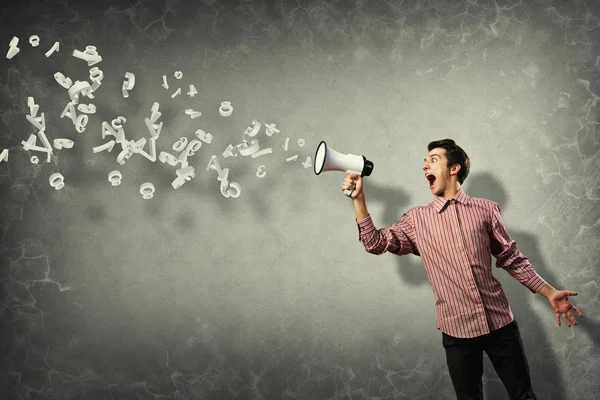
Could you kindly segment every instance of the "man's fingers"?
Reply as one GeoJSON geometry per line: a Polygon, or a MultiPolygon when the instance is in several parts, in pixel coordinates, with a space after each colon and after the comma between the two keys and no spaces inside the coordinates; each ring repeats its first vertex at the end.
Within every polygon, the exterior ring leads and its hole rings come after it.
{"type": "Polygon", "coordinates": [[[567,314],[573,324],[573,325],[577,325],[577,323],[572,313],[569,311],[567,314]]]}
{"type": "Polygon", "coordinates": [[[568,290],[568,295],[571,296],[577,296],[577,292],[569,291],[568,290]]]}
{"type": "Polygon", "coordinates": [[[560,317],[559,313],[556,313],[556,320],[559,327],[561,325],[560,321],[560,317]]]}
{"type": "Polygon", "coordinates": [[[574,306],[572,306],[576,313],[581,317],[583,317],[583,314],[574,306]]]}
{"type": "Polygon", "coordinates": [[[564,313],[563,312],[562,316],[564,320],[568,327],[571,327],[571,325],[568,319],[566,314],[564,313]]]}

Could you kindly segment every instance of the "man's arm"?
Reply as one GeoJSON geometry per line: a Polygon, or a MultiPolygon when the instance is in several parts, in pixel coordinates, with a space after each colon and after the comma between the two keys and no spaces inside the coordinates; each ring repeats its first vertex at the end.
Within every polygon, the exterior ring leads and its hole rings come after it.
{"type": "Polygon", "coordinates": [[[547,282],[537,293],[547,298],[548,299],[550,299],[550,296],[556,293],[557,291],[557,289],[556,289],[549,284],[547,282]]]}
{"type": "Polygon", "coordinates": [[[514,278],[527,288],[533,293],[539,293],[547,297],[551,294],[554,289],[537,273],[531,265],[527,257],[521,253],[518,249],[516,241],[511,239],[506,229],[500,213],[500,208],[497,203],[493,203],[490,233],[490,249],[493,256],[497,258],[496,266],[504,269],[514,278]]]}
{"type": "Polygon", "coordinates": [[[571,311],[573,311],[583,318],[583,314],[569,301],[569,296],[577,296],[576,292],[569,290],[557,290],[542,279],[535,271],[525,256],[518,251],[516,242],[512,240],[507,233],[500,215],[500,209],[497,203],[493,203],[492,220],[492,224],[490,236],[490,246],[492,254],[497,258],[497,266],[503,268],[516,279],[534,293],[539,293],[548,300],[556,315],[557,324],[561,326],[560,317],[562,316],[567,326],[577,325],[577,323],[571,311]]]}
{"type": "Polygon", "coordinates": [[[367,208],[365,200],[364,195],[359,197],[352,200],[356,215],[356,220],[359,221],[365,219],[368,215],[369,214],[367,208]]]}
{"type": "Polygon", "coordinates": [[[376,229],[368,212],[364,195],[353,199],[353,205],[355,209],[357,223],[359,231],[359,239],[363,244],[366,251],[372,254],[379,255],[388,252],[398,255],[410,254],[420,255],[415,245],[416,237],[412,218],[409,213],[405,213],[398,222],[386,228],[376,229]]]}

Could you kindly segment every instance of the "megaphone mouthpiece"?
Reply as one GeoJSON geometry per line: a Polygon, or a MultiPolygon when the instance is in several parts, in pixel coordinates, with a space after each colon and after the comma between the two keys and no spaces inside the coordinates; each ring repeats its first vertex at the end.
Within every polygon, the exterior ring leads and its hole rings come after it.
{"type": "MultiPolygon", "coordinates": [[[[360,177],[370,176],[374,168],[374,164],[363,155],[362,156],[350,154],[345,155],[328,146],[325,141],[321,141],[318,146],[315,154],[314,171],[317,176],[324,171],[342,171],[353,172],[362,176],[360,177]]],[[[345,190],[346,196],[350,196],[352,190],[345,190]]]]}

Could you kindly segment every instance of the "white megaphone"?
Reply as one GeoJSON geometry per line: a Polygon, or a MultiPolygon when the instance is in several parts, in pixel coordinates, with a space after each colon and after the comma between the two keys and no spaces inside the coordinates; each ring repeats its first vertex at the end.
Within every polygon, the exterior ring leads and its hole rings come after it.
{"type": "MultiPolygon", "coordinates": [[[[346,171],[346,173],[351,173],[358,174],[362,177],[366,176],[370,176],[374,167],[374,163],[366,159],[364,155],[362,156],[350,154],[345,155],[336,151],[330,147],[328,147],[325,141],[321,141],[317,148],[314,159],[314,171],[317,176],[324,171],[330,171],[334,170],[339,171],[346,171]]],[[[354,190],[354,186],[352,189],[344,190],[344,194],[349,197],[354,190]]]]}

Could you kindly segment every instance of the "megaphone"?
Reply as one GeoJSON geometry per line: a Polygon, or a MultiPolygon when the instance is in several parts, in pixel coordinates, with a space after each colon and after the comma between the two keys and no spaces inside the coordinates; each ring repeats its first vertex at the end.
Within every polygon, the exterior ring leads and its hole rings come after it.
{"type": "MultiPolygon", "coordinates": [[[[345,155],[328,146],[325,141],[321,141],[317,148],[314,159],[314,171],[317,176],[324,171],[346,171],[346,173],[351,173],[358,174],[362,177],[366,176],[370,176],[374,167],[374,163],[366,159],[364,155],[362,156],[350,154],[345,155]]],[[[349,197],[354,190],[354,188],[350,189],[344,190],[344,194],[349,197]]]]}

